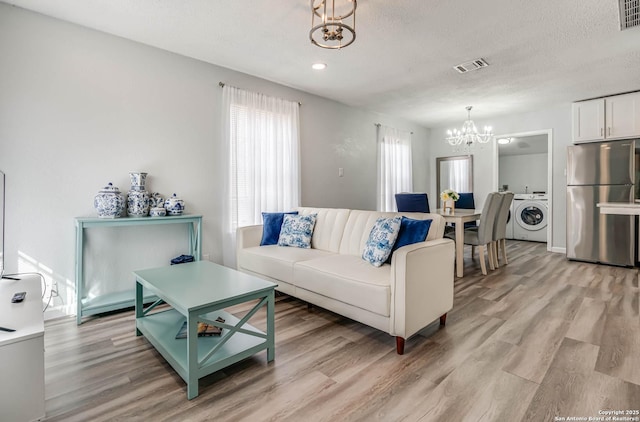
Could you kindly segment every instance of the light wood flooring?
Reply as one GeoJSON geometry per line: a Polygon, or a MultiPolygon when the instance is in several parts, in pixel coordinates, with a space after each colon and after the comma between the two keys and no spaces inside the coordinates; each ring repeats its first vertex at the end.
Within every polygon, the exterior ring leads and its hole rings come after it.
{"type": "MultiPolygon", "coordinates": [[[[558,418],[599,416],[599,410],[640,410],[640,316],[638,270],[566,261],[565,255],[547,252],[544,244],[508,241],[509,264],[482,277],[477,260],[472,260],[467,247],[464,278],[455,281],[455,304],[443,329],[436,322],[406,342],[405,356],[396,355],[394,337],[319,308],[308,310],[305,302],[286,296],[276,298],[276,361],[266,364],[266,351],[200,381],[200,395],[192,401],[186,400],[186,385],[144,338],[135,336],[133,310],[90,319],[78,327],[72,317],[47,322],[45,330],[46,407],[47,421],[401,421],[554,421],[558,418]]],[[[251,324],[265,328],[264,313],[257,313],[251,324]]],[[[247,306],[232,308],[240,315],[247,306]]]]}

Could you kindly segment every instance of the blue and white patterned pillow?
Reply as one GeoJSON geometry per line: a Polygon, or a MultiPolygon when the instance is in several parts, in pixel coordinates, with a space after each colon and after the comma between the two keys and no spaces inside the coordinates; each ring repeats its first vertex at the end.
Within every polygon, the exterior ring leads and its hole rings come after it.
{"type": "Polygon", "coordinates": [[[285,214],[278,242],[278,246],[289,246],[301,248],[311,248],[311,239],[317,216],[317,214],[301,215],[295,215],[285,214]]]}
{"type": "Polygon", "coordinates": [[[362,258],[366,261],[377,267],[381,266],[387,259],[391,253],[394,244],[397,238],[401,224],[401,216],[391,218],[378,218],[371,231],[363,252],[362,258]]]}

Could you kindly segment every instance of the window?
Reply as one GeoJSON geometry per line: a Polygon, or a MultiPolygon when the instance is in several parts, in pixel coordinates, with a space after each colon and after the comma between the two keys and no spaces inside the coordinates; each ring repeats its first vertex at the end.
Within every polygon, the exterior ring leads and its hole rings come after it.
{"type": "Polygon", "coordinates": [[[235,234],[237,227],[252,225],[262,223],[261,212],[289,211],[299,205],[300,178],[299,173],[299,107],[298,103],[243,90],[226,85],[223,89],[223,105],[225,114],[224,127],[224,139],[227,149],[227,164],[225,229],[226,235],[225,248],[230,254],[228,260],[225,256],[225,265],[235,266],[235,234]]]}
{"type": "Polygon", "coordinates": [[[377,199],[379,211],[396,211],[395,194],[403,192],[412,192],[413,188],[412,181],[412,168],[411,137],[410,133],[383,126],[378,126],[378,190],[377,199]]]}

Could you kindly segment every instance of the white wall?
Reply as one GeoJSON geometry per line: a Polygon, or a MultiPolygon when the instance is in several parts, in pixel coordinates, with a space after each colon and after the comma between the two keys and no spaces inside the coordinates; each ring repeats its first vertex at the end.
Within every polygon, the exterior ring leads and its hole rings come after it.
{"type": "MultiPolygon", "coordinates": [[[[548,153],[540,153],[542,154],[508,155],[499,157],[499,187],[505,185],[509,185],[509,190],[515,193],[531,193],[535,191],[547,192],[547,185],[548,175],[547,171],[548,153]]],[[[539,142],[547,142],[546,140],[539,142]]]]}
{"type": "MultiPolygon", "coordinates": [[[[301,123],[302,205],[364,209],[375,209],[376,161],[375,122],[414,132],[414,190],[425,191],[429,188],[428,130],[405,121],[364,111],[238,72],[197,61],[0,3],[0,169],[6,173],[6,266],[8,271],[41,271],[49,283],[57,282],[61,297],[54,300],[53,306],[68,312],[74,310],[74,216],[94,216],[93,196],[109,181],[125,192],[129,189],[128,171],[147,171],[149,189],[168,195],[176,191],[186,202],[187,212],[204,215],[203,252],[220,263],[221,249],[222,157],[220,117],[221,90],[218,82],[302,102],[301,123]],[[338,167],[344,167],[344,177],[338,178],[338,167]]],[[[88,235],[88,279],[105,281],[110,288],[133,287],[131,271],[137,268],[165,264],[170,257],[186,252],[185,228],[162,226],[149,229],[96,230],[88,235]]]]}
{"type": "MultiPolygon", "coordinates": [[[[566,149],[571,143],[571,104],[567,103],[548,107],[542,110],[491,119],[491,121],[475,121],[477,127],[488,125],[492,126],[496,135],[512,134],[551,129],[553,141],[552,158],[553,156],[552,177],[553,194],[552,199],[553,211],[552,215],[553,223],[553,229],[551,245],[554,250],[561,251],[565,248],[566,242],[565,224],[566,218],[566,149]]],[[[494,168],[497,164],[496,145],[474,151],[474,189],[477,206],[481,207],[488,193],[497,189],[493,178],[494,168]]],[[[461,155],[452,153],[452,148],[444,140],[447,130],[453,127],[443,127],[431,128],[429,140],[430,184],[430,196],[436,195],[435,162],[436,157],[444,156],[461,155]]],[[[476,107],[481,109],[481,104],[476,107]]],[[[458,126],[462,124],[461,120],[458,126]]]]}

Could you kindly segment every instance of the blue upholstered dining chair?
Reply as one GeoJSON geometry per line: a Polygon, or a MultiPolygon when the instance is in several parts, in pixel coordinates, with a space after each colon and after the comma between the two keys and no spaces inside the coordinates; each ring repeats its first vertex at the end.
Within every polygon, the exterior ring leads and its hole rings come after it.
{"type": "MultiPolygon", "coordinates": [[[[473,191],[468,193],[459,193],[459,198],[455,205],[456,208],[465,209],[475,209],[475,203],[473,191]]],[[[477,221],[472,221],[470,222],[466,222],[464,226],[465,229],[469,228],[473,228],[477,227],[477,221]]]]}
{"type": "Polygon", "coordinates": [[[428,195],[425,193],[400,193],[395,195],[396,204],[397,206],[398,212],[417,212],[430,213],[430,209],[428,199],[428,195]]]}
{"type": "Polygon", "coordinates": [[[457,202],[456,200],[456,208],[471,209],[475,209],[475,202],[474,197],[472,192],[468,193],[459,193],[459,198],[457,202]]]}

